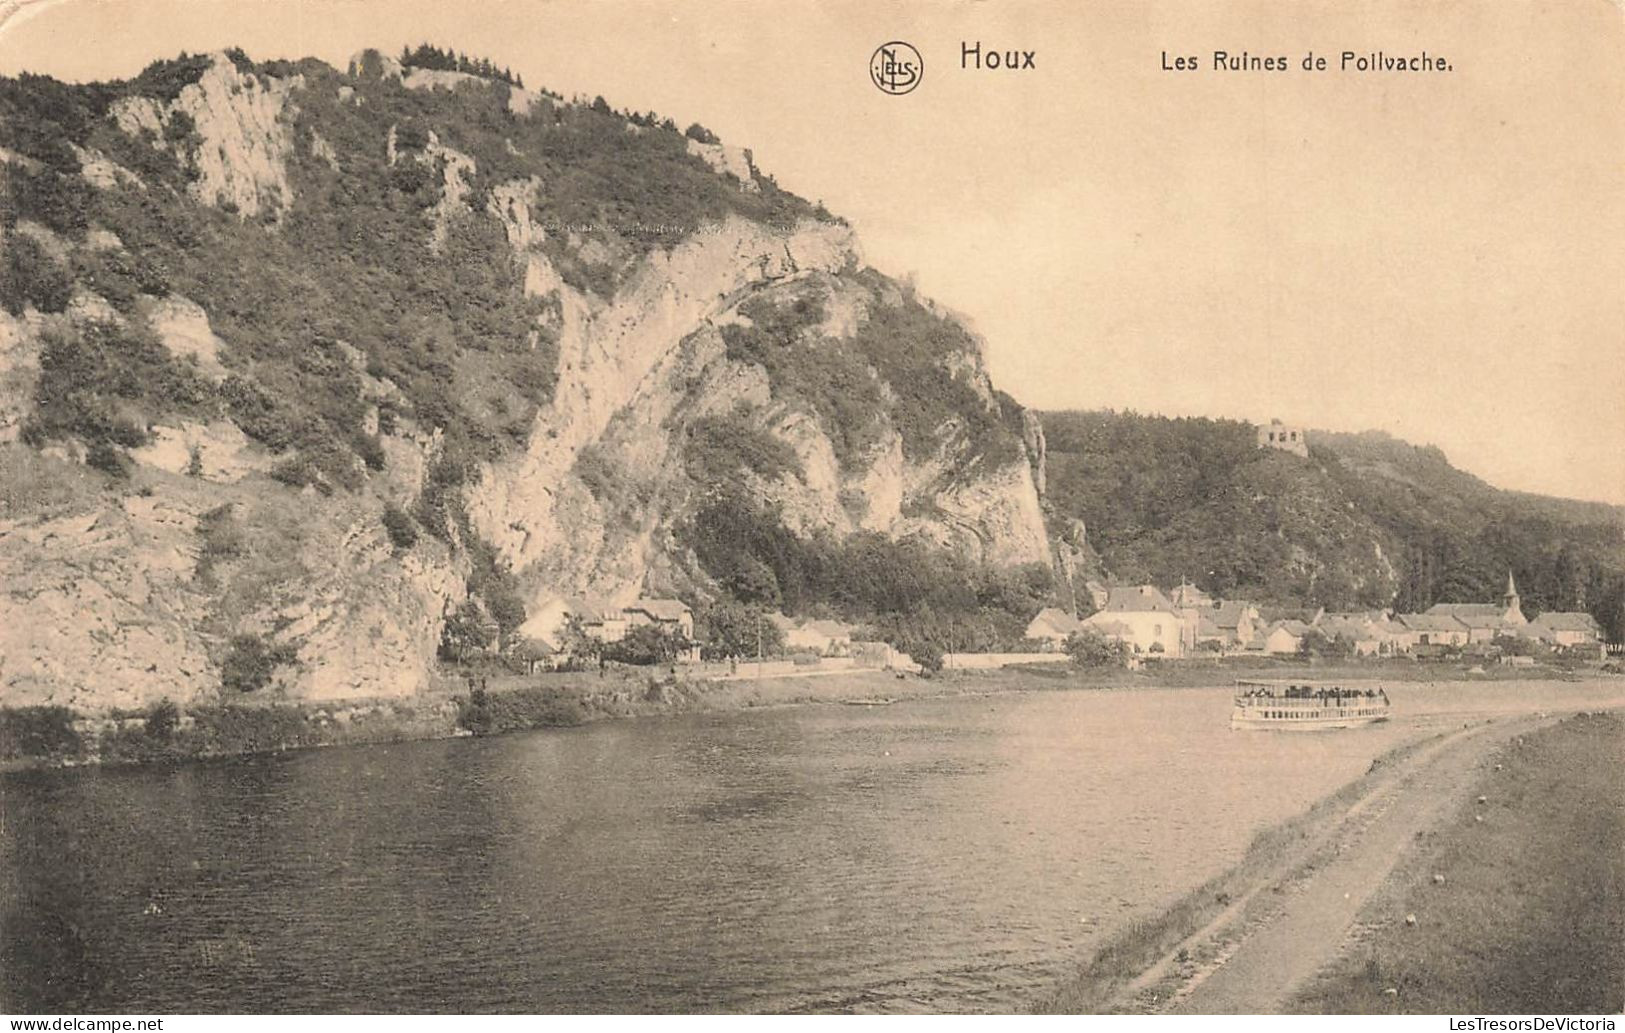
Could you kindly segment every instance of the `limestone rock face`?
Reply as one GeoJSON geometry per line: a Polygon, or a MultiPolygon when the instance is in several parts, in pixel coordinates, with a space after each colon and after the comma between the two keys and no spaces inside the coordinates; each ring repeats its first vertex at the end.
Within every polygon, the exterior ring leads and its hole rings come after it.
{"type": "Polygon", "coordinates": [[[428,689],[444,611],[464,594],[462,580],[450,566],[413,554],[394,561],[379,528],[352,528],[361,538],[346,540],[333,559],[341,565],[317,581],[318,591],[307,591],[298,608],[281,614],[296,618],[280,633],[298,646],[300,660],[289,691],[298,698],[326,700],[359,697],[392,697],[417,695],[428,689]]]}
{"type": "Polygon", "coordinates": [[[201,307],[179,295],[173,294],[153,302],[147,314],[148,321],[172,354],[193,359],[205,374],[215,379],[223,377],[226,372],[220,361],[221,342],[211,329],[207,315],[201,307]]]}
{"type": "Polygon", "coordinates": [[[261,692],[292,699],[406,696],[428,689],[443,614],[464,597],[463,576],[442,548],[395,555],[371,506],[312,497],[269,498],[262,484],[213,482],[205,477],[171,481],[162,495],[101,498],[68,515],[0,520],[0,698],[6,705],[61,704],[84,710],[144,707],[164,697],[181,703],[225,698],[220,669],[234,636],[247,633],[293,649],[295,661],[276,670],[273,684],[261,692]],[[233,512],[235,543],[211,545],[200,526],[221,509],[233,512]]]}
{"type": "Polygon", "coordinates": [[[1023,442],[1032,466],[1032,477],[1037,495],[1042,498],[1047,490],[1047,445],[1042,424],[1038,416],[1029,410],[1022,411],[1023,442]]]}
{"type": "Polygon", "coordinates": [[[131,451],[131,458],[139,464],[177,474],[184,474],[210,481],[235,482],[252,473],[267,473],[272,466],[271,457],[251,442],[235,424],[222,420],[205,423],[182,420],[178,426],[157,425],[151,429],[153,440],[148,444],[131,451]]]}
{"type": "Polygon", "coordinates": [[[199,629],[203,616],[187,587],[194,565],[190,539],[195,517],[187,508],[149,499],[128,498],[124,502],[41,522],[0,521],[0,669],[0,698],[12,706],[52,703],[82,708],[142,706],[164,696],[183,702],[212,695],[219,679],[199,629]]]}
{"type": "Polygon", "coordinates": [[[750,287],[807,272],[841,268],[852,256],[849,230],[810,222],[786,236],[736,217],[666,252],[651,255],[607,305],[566,286],[539,252],[526,253],[535,293],[559,292],[563,299],[557,384],[552,402],[540,413],[524,454],[490,468],[469,500],[469,512],[482,532],[517,569],[531,568],[548,588],[616,594],[642,578],[659,511],[644,507],[626,534],[605,529],[602,507],[572,471],[583,450],[606,439],[628,443],[627,454],[654,471],[667,469],[672,444],[662,425],[680,409],[722,404],[745,386],[736,375],[708,369],[722,358],[723,344],[708,325],[750,287]],[[691,398],[689,384],[706,388],[691,398]]]}
{"type": "Polygon", "coordinates": [[[691,138],[687,143],[688,152],[700,158],[717,173],[729,175],[738,180],[742,191],[754,193],[760,192],[760,186],[754,179],[754,169],[750,152],[746,149],[723,144],[707,144],[691,138]]]}
{"type": "Polygon", "coordinates": [[[969,555],[978,562],[994,564],[1046,563],[1049,556],[1046,530],[1030,468],[1025,462],[1011,464],[964,483],[954,484],[936,492],[933,499],[937,513],[933,518],[917,518],[908,522],[911,528],[947,547],[969,555]]]}
{"type": "Polygon", "coordinates": [[[183,88],[174,102],[167,105],[147,97],[124,98],[115,103],[112,115],[127,132],[151,131],[162,141],[165,127],[181,112],[190,117],[198,137],[195,151],[181,155],[191,162],[198,176],[189,189],[201,203],[233,209],[243,218],[277,214],[293,203],[286,164],[292,150],[290,95],[303,84],[300,76],[266,79],[241,73],[226,56],[217,53],[199,81],[183,88]]]}
{"type": "MultiPolygon", "coordinates": [[[[788,447],[799,469],[742,474],[744,487],[798,536],[868,533],[926,540],[988,564],[1045,562],[1042,428],[1029,416],[1015,437],[973,335],[931,360],[961,391],[924,432],[876,361],[855,375],[872,379],[879,399],[860,447],[845,444],[829,411],[730,347],[729,328],[751,328],[758,303],[787,304],[815,292],[825,304],[805,346],[855,346],[876,307],[901,304],[906,290],[866,266],[850,227],[808,215],[792,226],[733,214],[650,248],[619,236],[555,228],[546,175],[526,175],[525,156],[508,141],[516,172],[491,182],[489,145],[462,153],[428,130],[426,147],[399,150],[393,115],[359,146],[357,125],[316,120],[336,88],[345,116],[366,124],[367,83],[335,84],[306,68],[323,95],[306,92],[303,77],[246,72],[220,54],[170,102],[126,95],[108,110],[117,128],[173,153],[193,175],[164,194],[158,173],[145,184],[98,152],[80,149],[81,177],[122,203],[203,204],[234,212],[255,233],[291,236],[311,166],[343,175],[370,162],[420,162],[435,171],[438,197],[422,202],[432,254],[453,217],[495,220],[538,313],[527,344],[556,346],[551,395],[539,393],[454,491],[467,524],[411,523],[418,540],[392,543],[383,518],[387,506],[418,514],[429,474],[460,427],[433,420],[375,340],[348,336],[342,313],[324,323],[324,355],[293,352],[312,345],[297,320],[283,320],[288,336],[233,350],[229,320],[177,292],[117,298],[79,282],[63,312],[0,314],[0,705],[59,703],[88,710],[221,698],[223,665],[245,635],[285,657],[261,692],[273,699],[329,700],[421,694],[436,680],[435,654],[448,616],[468,600],[478,573],[471,532],[490,546],[534,613],[548,599],[583,593],[623,602],[649,590],[703,601],[721,590],[684,544],[681,528],[701,509],[707,487],[688,470],[695,428],[736,420],[788,447]],[[218,390],[311,382],[257,375],[275,360],[309,359],[325,378],[360,385],[343,421],[299,423],[300,444],[275,453],[243,431],[252,424],[226,402],[143,410],[140,389],[117,395],[131,477],[119,481],[84,466],[93,444],[69,435],[38,449],[19,437],[35,407],[42,339],[93,321],[143,329],[218,390]],[[322,494],[281,467],[312,439],[352,460],[356,476],[322,494]],[[967,423],[1002,434],[998,450],[980,449],[967,423]]],[[[705,196],[755,213],[762,192],[748,150],[690,140],[680,146],[728,181],[705,196]]],[[[425,93],[493,88],[479,76],[410,68],[375,54],[354,65],[425,93]]],[[[78,242],[20,222],[65,269],[94,250],[104,260],[131,258],[119,236],[93,225],[78,242]]],[[[509,112],[539,119],[554,101],[515,87],[506,93],[509,112]]],[[[673,141],[670,153],[685,184],[700,174],[673,141]]],[[[471,378],[465,395],[487,391],[471,378]]]]}
{"type": "MultiPolygon", "coordinates": [[[[775,507],[795,533],[875,531],[896,536],[917,536],[989,563],[1048,563],[1049,553],[1033,470],[1026,458],[964,479],[957,477],[954,429],[945,428],[944,452],[926,462],[907,462],[898,432],[889,430],[861,462],[844,467],[816,413],[776,401],[759,367],[729,361],[717,327],[744,320],[739,308],[755,296],[815,281],[838,301],[823,329],[850,333],[859,309],[840,278],[862,262],[847,228],[808,221],[787,234],[736,218],[646,261],[607,305],[566,286],[537,249],[539,233],[516,218],[508,222],[509,239],[530,264],[535,292],[558,292],[564,317],[560,338],[559,381],[552,404],[540,414],[525,454],[487,469],[470,498],[470,513],[480,531],[534,587],[535,601],[576,593],[628,598],[654,581],[688,588],[696,575],[675,570],[672,529],[685,515],[693,488],[681,475],[684,429],[699,417],[744,409],[796,453],[801,474],[752,483],[758,496],[775,507]],[[577,465],[606,465],[633,499],[596,498],[577,465]]],[[[990,405],[994,401],[979,352],[952,357],[951,371],[968,377],[990,405]]],[[[513,197],[533,187],[514,184],[491,200],[510,209],[513,197]]],[[[1032,420],[1028,436],[1041,443],[1041,430],[1032,420]]]]}
{"type": "Polygon", "coordinates": [[[0,444],[15,441],[20,434],[23,422],[32,410],[35,386],[38,374],[38,325],[40,321],[37,313],[30,318],[16,319],[0,308],[0,444]]]}

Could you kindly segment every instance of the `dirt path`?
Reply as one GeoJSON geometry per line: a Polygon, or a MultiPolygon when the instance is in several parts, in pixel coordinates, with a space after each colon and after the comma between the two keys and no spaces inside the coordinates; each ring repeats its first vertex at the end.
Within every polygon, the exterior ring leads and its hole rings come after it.
{"type": "Polygon", "coordinates": [[[1450,733],[1378,770],[1349,804],[1303,830],[1302,838],[1248,878],[1248,891],[1116,992],[1103,1010],[1194,1013],[1267,1013],[1279,1011],[1293,990],[1335,956],[1363,904],[1377,891],[1410,842],[1437,825],[1470,786],[1492,749],[1555,719],[1533,715],[1475,724],[1450,733]]]}

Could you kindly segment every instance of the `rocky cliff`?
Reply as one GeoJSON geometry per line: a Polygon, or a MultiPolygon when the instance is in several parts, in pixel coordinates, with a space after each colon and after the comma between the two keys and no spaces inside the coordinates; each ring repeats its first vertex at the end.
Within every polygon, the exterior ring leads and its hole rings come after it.
{"type": "Polygon", "coordinates": [[[429,686],[446,616],[472,601],[510,631],[559,595],[678,594],[697,605],[734,591],[695,542],[720,498],[763,514],[793,540],[837,543],[859,534],[945,553],[972,567],[1046,566],[1043,429],[988,382],[979,341],[946,313],[866,265],[848,226],[780,189],[741,151],[660,120],[459,72],[416,69],[367,53],[342,73],[315,62],[257,64],[238,52],[160,62],[131,82],[70,86],[35,77],[0,82],[0,154],[5,175],[0,302],[0,704],[62,702],[89,709],[248,691],[305,699],[408,695],[429,686]]]}

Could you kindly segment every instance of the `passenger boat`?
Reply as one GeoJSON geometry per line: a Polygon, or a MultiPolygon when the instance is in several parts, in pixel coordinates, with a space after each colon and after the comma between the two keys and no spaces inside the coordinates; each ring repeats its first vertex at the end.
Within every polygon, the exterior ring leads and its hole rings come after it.
{"type": "Polygon", "coordinates": [[[1353,727],[1389,720],[1390,702],[1382,688],[1354,688],[1333,684],[1292,681],[1255,681],[1237,680],[1231,721],[1231,729],[1264,729],[1294,731],[1310,731],[1353,727]]]}

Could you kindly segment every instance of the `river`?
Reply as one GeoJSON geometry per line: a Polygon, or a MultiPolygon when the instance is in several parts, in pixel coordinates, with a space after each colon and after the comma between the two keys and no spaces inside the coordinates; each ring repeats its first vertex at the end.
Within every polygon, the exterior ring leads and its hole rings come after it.
{"type": "Polygon", "coordinates": [[[1154,912],[1236,861],[1256,832],[1294,814],[1361,773],[1387,748],[1487,713],[1619,705],[1625,686],[1615,682],[1414,685],[1391,688],[1397,719],[1380,727],[1307,735],[1228,731],[1229,690],[1061,691],[909,702],[885,707],[814,706],[617,722],[500,737],[330,749],[165,768],[36,772],[0,778],[0,1010],[158,1012],[1009,1011],[1040,995],[1114,927],[1154,912]]]}

